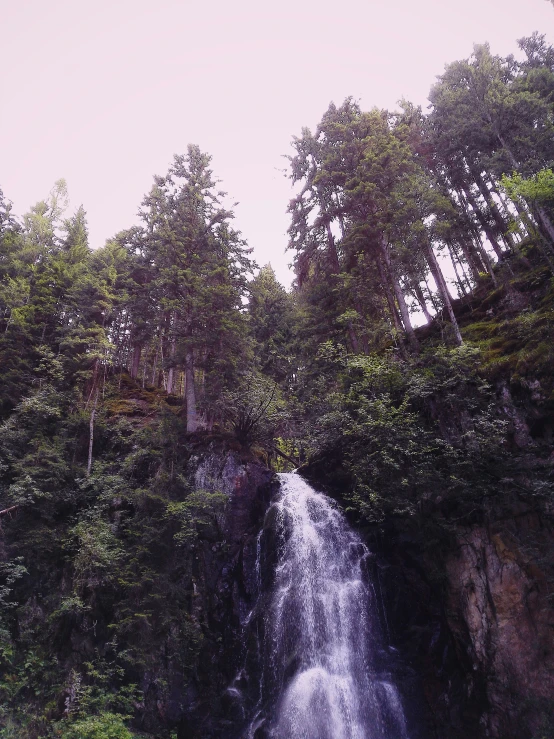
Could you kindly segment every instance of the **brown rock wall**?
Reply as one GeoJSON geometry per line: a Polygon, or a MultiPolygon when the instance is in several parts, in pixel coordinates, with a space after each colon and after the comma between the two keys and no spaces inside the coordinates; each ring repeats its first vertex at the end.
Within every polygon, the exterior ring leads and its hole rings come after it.
{"type": "MultiPolygon", "coordinates": [[[[464,643],[473,663],[473,670],[484,676],[489,707],[482,719],[486,734],[495,737],[522,737],[521,730],[533,731],[534,714],[533,706],[545,705],[554,699],[554,612],[548,598],[548,577],[509,532],[490,532],[482,526],[460,532],[458,549],[447,560],[448,588],[447,610],[449,625],[459,645],[464,643]]],[[[533,522],[527,522],[528,528],[533,526],[533,522]]]]}

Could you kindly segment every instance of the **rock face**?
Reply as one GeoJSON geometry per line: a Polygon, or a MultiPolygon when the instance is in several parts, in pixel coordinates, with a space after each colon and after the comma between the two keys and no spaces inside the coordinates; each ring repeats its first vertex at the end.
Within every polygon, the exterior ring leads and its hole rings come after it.
{"type": "Polygon", "coordinates": [[[248,700],[249,688],[248,683],[257,680],[252,670],[244,669],[246,652],[244,624],[257,598],[257,540],[269,502],[277,487],[275,475],[263,465],[236,452],[215,449],[190,461],[196,468],[194,476],[196,489],[222,493],[228,498],[219,522],[220,533],[215,541],[205,541],[198,552],[195,576],[195,618],[202,623],[207,636],[200,657],[200,666],[194,678],[179,695],[181,715],[177,739],[231,738],[240,735],[245,712],[244,699],[248,700]]]}
{"type": "Polygon", "coordinates": [[[273,473],[261,464],[250,461],[241,461],[238,455],[232,452],[224,454],[214,452],[202,458],[199,462],[195,475],[195,485],[198,490],[224,493],[228,498],[222,523],[222,530],[228,541],[238,544],[254,529],[259,529],[269,502],[268,493],[274,477],[273,473]]]}
{"type": "MultiPolygon", "coordinates": [[[[485,735],[504,738],[525,736],[540,730],[538,717],[554,698],[554,612],[548,602],[545,574],[521,547],[523,536],[518,538],[509,532],[490,532],[480,526],[459,533],[459,549],[447,559],[448,587],[448,622],[458,644],[465,645],[475,673],[482,675],[488,706],[481,718],[485,735]]],[[[520,533],[530,533],[539,527],[538,521],[528,517],[519,522],[520,533]]]]}
{"type": "Polygon", "coordinates": [[[391,527],[381,545],[381,575],[394,642],[421,678],[427,706],[427,735],[441,739],[464,739],[469,736],[503,739],[542,739],[553,735],[549,717],[554,713],[554,611],[551,600],[552,573],[548,568],[554,543],[554,533],[537,513],[522,511],[488,526],[478,525],[456,528],[454,537],[445,543],[441,559],[430,555],[428,542],[417,531],[391,527]]]}

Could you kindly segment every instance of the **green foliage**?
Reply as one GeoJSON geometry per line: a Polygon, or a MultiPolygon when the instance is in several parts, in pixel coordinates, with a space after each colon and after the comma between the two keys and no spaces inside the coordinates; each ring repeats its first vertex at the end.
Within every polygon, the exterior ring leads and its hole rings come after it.
{"type": "Polygon", "coordinates": [[[74,576],[73,580],[76,591],[81,591],[85,588],[94,588],[116,577],[122,554],[121,546],[108,522],[102,519],[100,510],[93,510],[87,512],[84,518],[69,531],[70,535],[76,539],[76,553],[73,559],[74,576]]]}
{"type": "Polygon", "coordinates": [[[14,655],[15,647],[10,631],[11,621],[11,617],[18,604],[10,599],[14,583],[27,574],[27,570],[22,563],[23,558],[19,557],[14,560],[0,563],[0,667],[4,668],[9,665],[14,655]]]}
{"type": "Polygon", "coordinates": [[[230,425],[237,439],[243,444],[248,445],[254,441],[269,442],[275,437],[279,421],[284,414],[285,409],[277,382],[260,373],[250,372],[237,379],[236,387],[224,394],[222,401],[224,412],[224,417],[230,425]]]}
{"type": "Polygon", "coordinates": [[[198,541],[199,534],[205,526],[214,525],[216,515],[221,512],[228,498],[223,494],[198,490],[188,494],[184,501],[167,503],[166,515],[179,522],[179,528],[173,537],[181,545],[190,546],[198,541]]]}
{"type": "Polygon", "coordinates": [[[554,203],[554,172],[550,169],[544,169],[529,178],[525,178],[516,172],[511,176],[503,175],[501,183],[507,194],[515,201],[519,198],[523,198],[533,203],[554,203]]]}
{"type": "Polygon", "coordinates": [[[453,349],[442,347],[427,351],[407,364],[387,355],[344,358],[340,372],[340,383],[322,405],[319,417],[311,422],[310,438],[315,458],[339,458],[352,479],[353,491],[346,495],[354,509],[368,521],[383,522],[387,516],[413,516],[437,502],[459,520],[491,505],[499,508],[509,495],[526,493],[530,500],[540,490],[552,490],[552,484],[528,475],[523,484],[510,475],[518,463],[507,443],[509,420],[497,405],[494,390],[483,377],[483,361],[479,349],[467,345],[453,349]]]}
{"type": "Polygon", "coordinates": [[[116,713],[122,718],[128,718],[128,714],[132,714],[135,704],[140,701],[141,695],[135,684],[124,684],[125,670],[121,663],[121,656],[118,652],[116,641],[114,640],[106,646],[113,656],[111,660],[100,656],[97,652],[93,661],[84,661],[79,671],[74,669],[69,673],[66,689],[65,714],[73,720],[84,720],[91,716],[100,716],[112,711],[116,713]]]}
{"type": "Polygon", "coordinates": [[[261,374],[283,385],[290,381],[295,369],[294,346],[294,339],[296,324],[296,315],[293,296],[287,292],[278,282],[270,265],[266,265],[249,284],[249,297],[248,308],[249,326],[255,348],[255,361],[261,374]]]}
{"type": "Polygon", "coordinates": [[[65,728],[61,728],[61,733],[56,734],[63,739],[132,739],[135,735],[131,733],[124,723],[124,717],[113,713],[103,713],[97,716],[93,716],[76,721],[65,728]]]}

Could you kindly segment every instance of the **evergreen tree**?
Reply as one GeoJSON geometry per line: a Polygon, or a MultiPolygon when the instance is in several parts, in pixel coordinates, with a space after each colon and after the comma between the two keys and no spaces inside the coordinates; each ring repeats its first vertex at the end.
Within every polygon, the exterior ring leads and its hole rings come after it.
{"type": "Polygon", "coordinates": [[[157,177],[150,193],[143,201],[142,218],[145,224],[140,245],[144,260],[151,266],[152,273],[149,288],[157,308],[156,339],[159,345],[159,360],[164,384],[168,394],[174,391],[177,370],[182,373],[187,412],[187,429],[194,432],[198,426],[198,399],[202,402],[208,424],[213,420],[218,393],[231,381],[237,365],[247,354],[247,345],[244,341],[242,299],[246,290],[246,276],[252,268],[244,240],[230,225],[233,214],[220,204],[224,193],[218,191],[209,166],[210,157],[195,146],[189,146],[187,154],[177,156],[166,177],[157,177]],[[201,386],[200,399],[197,385],[201,386]]]}

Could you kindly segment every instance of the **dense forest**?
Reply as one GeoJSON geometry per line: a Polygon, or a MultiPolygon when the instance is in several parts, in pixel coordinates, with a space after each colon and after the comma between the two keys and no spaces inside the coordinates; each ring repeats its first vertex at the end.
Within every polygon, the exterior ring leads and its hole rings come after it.
{"type": "MultiPolygon", "coordinates": [[[[89,243],[85,207],[68,216],[67,183],[58,180],[48,196],[19,218],[12,212],[8,192],[0,195],[0,737],[136,737],[232,736],[184,726],[182,715],[168,709],[174,680],[214,699],[213,663],[222,638],[195,593],[209,586],[198,576],[199,551],[226,551],[220,523],[227,500],[222,491],[195,488],[194,473],[206,449],[224,449],[276,471],[304,465],[308,475],[327,474],[355,525],[381,541],[393,525],[422,533],[438,589],[444,586],[443,555],[461,526],[483,525],[530,510],[545,524],[525,538],[526,556],[540,572],[538,586],[551,606],[554,593],[554,559],[544,532],[552,528],[554,391],[554,48],[536,34],[518,41],[519,56],[498,57],[485,45],[476,46],[470,58],[450,63],[430,91],[428,112],[403,100],[396,111],[363,110],[353,98],[329,106],[314,132],[306,128],[294,140],[287,173],[296,192],[288,207],[295,283],[289,292],[279,284],[270,265],[257,267],[211,170],[211,157],[194,145],[175,157],[166,175],[157,177],[140,205],[140,222],[93,249],[89,243]]],[[[539,695],[533,717],[519,736],[554,737],[548,700],[539,695]]]]}

